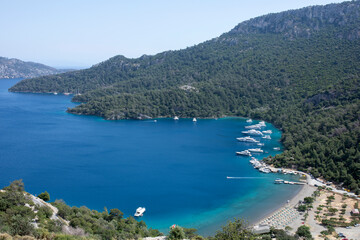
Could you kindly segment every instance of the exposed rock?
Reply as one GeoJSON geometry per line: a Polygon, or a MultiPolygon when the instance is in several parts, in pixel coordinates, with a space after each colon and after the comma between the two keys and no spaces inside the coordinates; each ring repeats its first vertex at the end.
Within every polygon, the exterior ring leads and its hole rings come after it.
{"type": "MultiPolygon", "coordinates": [[[[262,33],[277,33],[282,34],[287,38],[293,38],[302,37],[309,38],[314,33],[328,27],[339,27],[359,23],[360,15],[360,6],[358,1],[351,2],[353,3],[346,2],[339,4],[331,4],[324,6],[312,6],[296,10],[292,10],[279,13],[270,14],[248,20],[237,25],[230,33],[235,34],[262,33]]],[[[357,28],[350,31],[345,31],[336,37],[352,40],[358,39],[360,36],[360,28],[357,28]]]]}

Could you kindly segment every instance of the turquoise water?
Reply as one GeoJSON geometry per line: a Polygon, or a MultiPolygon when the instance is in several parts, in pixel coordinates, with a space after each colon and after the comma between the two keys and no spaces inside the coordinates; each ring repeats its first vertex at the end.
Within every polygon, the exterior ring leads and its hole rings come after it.
{"type": "MultiPolygon", "coordinates": [[[[200,119],[195,124],[189,119],[172,120],[164,119],[137,121],[130,120],[116,121],[106,121],[97,117],[71,115],[65,112],[66,108],[74,106],[70,96],[43,94],[10,93],[6,90],[19,80],[0,80],[0,187],[6,186],[15,179],[23,179],[27,192],[38,194],[46,190],[51,194],[51,200],[62,199],[69,205],[84,206],[101,211],[105,208],[120,208],[127,216],[132,215],[137,207],[143,206],[147,209],[142,219],[151,227],[165,231],[173,224],[197,228],[201,234],[212,234],[228,221],[236,217],[242,217],[249,221],[254,221],[280,205],[300,190],[300,186],[280,185],[272,184],[279,174],[263,174],[253,169],[249,162],[249,158],[236,156],[234,152],[256,146],[250,144],[237,142],[235,138],[242,136],[241,132],[247,124],[243,118],[200,119]],[[226,176],[245,177],[244,179],[227,179],[226,176]]],[[[265,153],[253,156],[260,158],[278,153],[272,148],[281,146],[279,140],[282,134],[268,123],[266,128],[273,131],[272,140],[263,140],[265,153]]]]}

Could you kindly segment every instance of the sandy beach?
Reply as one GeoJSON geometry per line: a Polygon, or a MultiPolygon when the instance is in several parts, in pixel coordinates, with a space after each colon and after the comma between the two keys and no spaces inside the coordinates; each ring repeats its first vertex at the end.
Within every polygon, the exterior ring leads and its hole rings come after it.
{"type": "MultiPolygon", "coordinates": [[[[296,209],[297,204],[301,201],[306,197],[311,196],[312,194],[317,188],[309,184],[310,177],[306,174],[307,178],[307,184],[303,185],[301,189],[293,198],[289,200],[289,202],[283,205],[259,221],[254,224],[254,226],[259,225],[265,225],[272,226],[278,229],[283,229],[287,226],[291,228],[290,232],[295,232],[299,226],[303,224],[302,213],[298,212],[296,209]]],[[[300,173],[303,174],[305,173],[300,173]]]]}

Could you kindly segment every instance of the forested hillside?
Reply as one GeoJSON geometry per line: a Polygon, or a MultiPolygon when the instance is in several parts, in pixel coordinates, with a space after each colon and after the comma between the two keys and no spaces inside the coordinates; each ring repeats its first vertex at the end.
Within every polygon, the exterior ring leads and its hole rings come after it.
{"type": "Polygon", "coordinates": [[[329,180],[341,183],[359,193],[360,181],[360,112],[359,106],[360,78],[360,0],[338,4],[311,7],[258,17],[241,23],[229,32],[211,40],[183,50],[165,52],[152,56],[146,56],[136,59],[128,59],[122,56],[117,56],[85,70],[56,75],[25,80],[12,87],[9,91],[28,92],[81,92],[72,100],[84,103],[68,111],[76,114],[97,115],[111,120],[131,118],[136,119],[179,116],[184,117],[219,117],[227,115],[244,116],[263,119],[272,122],[283,130],[282,140],[287,150],[282,154],[266,160],[278,165],[298,168],[317,176],[324,176],[329,180]]]}
{"type": "Polygon", "coordinates": [[[79,208],[66,205],[64,201],[58,200],[52,203],[58,210],[56,215],[48,205],[40,205],[39,201],[35,202],[29,193],[24,192],[24,183],[20,180],[16,180],[2,190],[0,190],[0,239],[12,239],[9,235],[3,235],[2,233],[7,233],[13,236],[18,236],[13,239],[15,239],[90,239],[137,239],[150,236],[158,236],[162,234],[157,230],[148,228],[143,221],[137,221],[132,216],[125,218],[120,210],[116,209],[107,210],[106,207],[102,213],[95,210],[91,210],[84,206],[79,208]],[[20,238],[19,236],[29,235],[28,237],[20,238]]]}

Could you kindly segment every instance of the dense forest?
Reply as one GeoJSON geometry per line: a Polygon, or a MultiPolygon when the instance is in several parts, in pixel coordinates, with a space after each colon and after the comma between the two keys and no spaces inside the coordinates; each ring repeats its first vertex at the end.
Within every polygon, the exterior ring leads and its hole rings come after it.
{"type": "Polygon", "coordinates": [[[220,117],[230,115],[263,119],[273,123],[283,131],[282,141],[286,149],[283,154],[268,158],[267,161],[276,165],[296,168],[341,184],[358,193],[360,185],[360,22],[360,0],[322,6],[316,6],[274,14],[270,14],[243,22],[229,32],[211,40],[183,50],[163,52],[153,56],[143,56],[137,59],[129,59],[122,56],[116,56],[85,70],[56,75],[24,80],[12,87],[9,91],[20,92],[64,92],[81,93],[74,96],[73,101],[83,103],[67,111],[74,114],[97,115],[109,120],[126,119],[139,119],[159,117],[220,117]]]}

